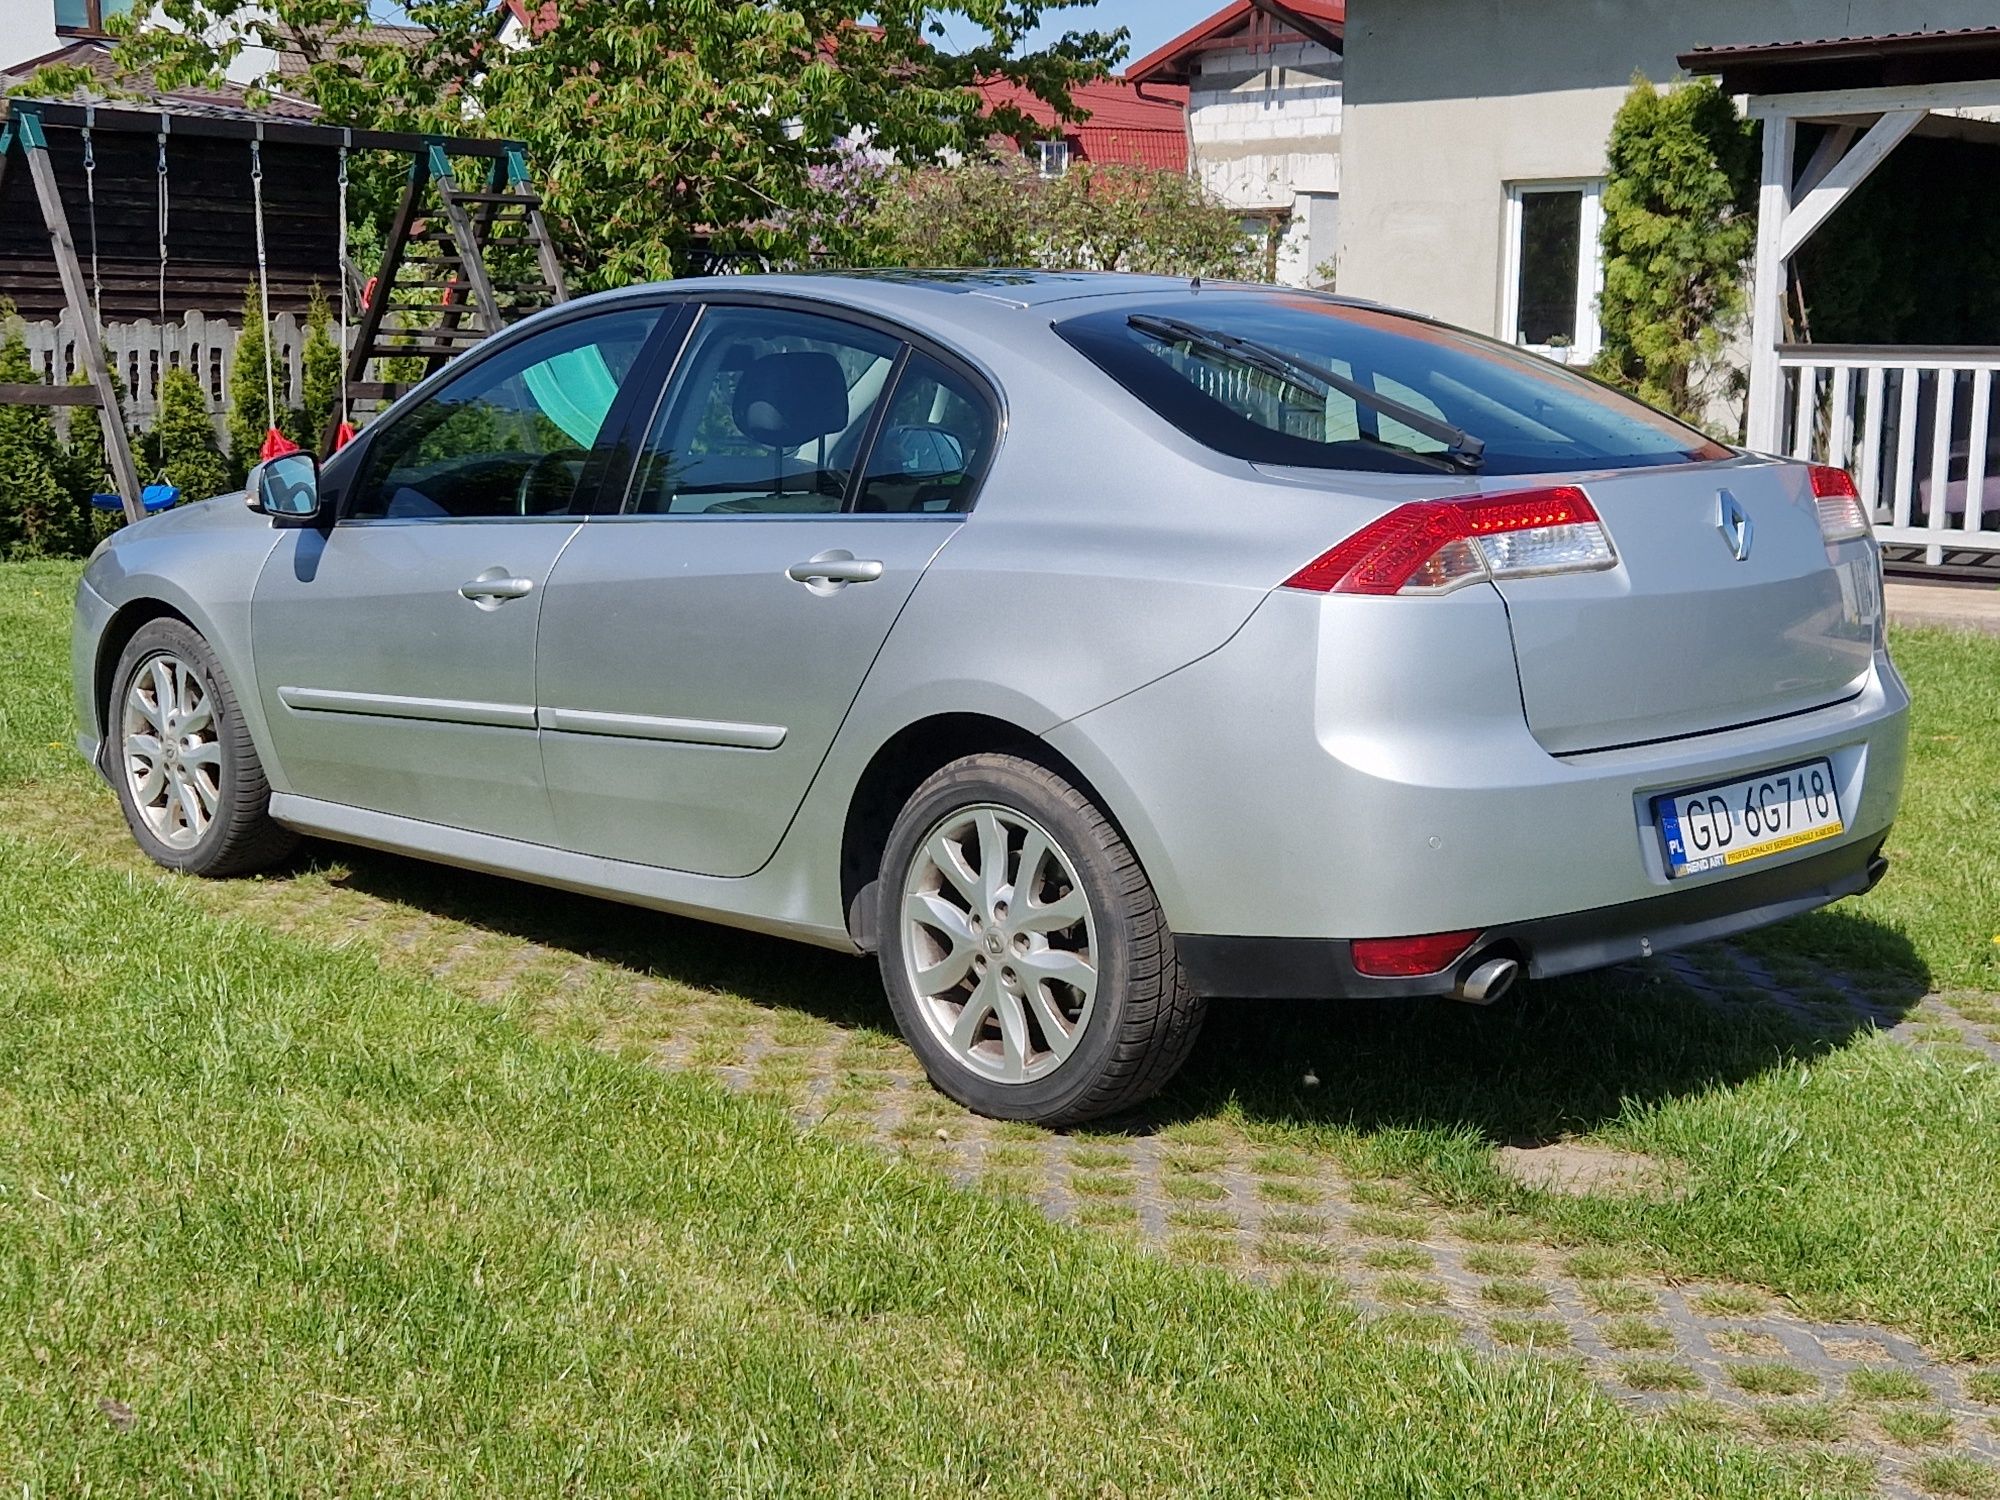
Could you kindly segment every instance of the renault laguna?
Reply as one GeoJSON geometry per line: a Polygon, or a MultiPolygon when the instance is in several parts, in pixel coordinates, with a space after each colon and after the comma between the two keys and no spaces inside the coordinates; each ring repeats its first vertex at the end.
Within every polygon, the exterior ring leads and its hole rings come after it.
{"type": "Polygon", "coordinates": [[[1132,1106],[1175,1074],[1214,999],[1446,996],[1491,1002],[1513,981],[1611,965],[1768,924],[1872,887],[1901,792],[1908,697],[1885,649],[1879,557],[1866,510],[1844,472],[1735,450],[1555,363],[1421,318],[1326,294],[1135,276],[989,272],[839,274],[675,282],[578,299],[510,327],[408,391],[322,467],[304,454],[265,463],[242,500],[174,510],[117,532],[92,558],[75,601],[74,676],[82,751],[112,784],[137,843],[163,866],[219,877],[271,866],[303,835],[376,847],[875,956],[898,1025],[939,1089],[982,1113],[1062,1126],[1132,1106]]]}

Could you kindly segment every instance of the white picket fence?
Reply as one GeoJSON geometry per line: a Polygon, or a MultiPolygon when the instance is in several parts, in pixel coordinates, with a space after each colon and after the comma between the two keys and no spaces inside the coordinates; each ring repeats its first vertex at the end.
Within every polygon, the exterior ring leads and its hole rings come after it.
{"type": "MultiPolygon", "coordinates": [[[[166,369],[185,368],[195,373],[208,400],[209,412],[222,438],[229,380],[233,368],[238,325],[191,310],[180,322],[169,321],[163,328],[149,319],[114,325],[104,330],[106,360],[125,385],[127,422],[137,429],[149,426],[156,412],[161,378],[166,369]]],[[[23,324],[26,345],[35,368],[46,382],[66,383],[80,364],[74,338],[62,322],[44,321],[23,324]]],[[[283,313],[272,320],[274,366],[280,403],[294,407],[302,403],[303,324],[293,313],[283,313]]]]}
{"type": "Polygon", "coordinates": [[[2000,370],[2000,349],[1788,345],[1779,350],[1784,383],[1783,447],[1793,456],[1850,469],[1877,522],[1877,536],[1886,544],[1925,548],[1925,562],[1938,565],[1949,551],[2000,553],[2000,422],[1994,422],[1994,377],[2000,370]]]}

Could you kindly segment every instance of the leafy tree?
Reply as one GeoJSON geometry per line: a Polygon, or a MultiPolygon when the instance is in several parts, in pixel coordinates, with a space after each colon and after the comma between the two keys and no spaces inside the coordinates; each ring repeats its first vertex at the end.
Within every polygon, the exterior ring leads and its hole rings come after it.
{"type": "Polygon", "coordinates": [[[1730,329],[1744,312],[1743,270],[1755,244],[1756,147],[1753,130],[1711,80],[1696,80],[1661,91],[1637,74],[1615,119],[1608,146],[1608,174],[1603,192],[1605,285],[1599,308],[1604,341],[1596,372],[1666,410],[1699,420],[1719,385],[1733,378],[1723,361],[1730,329]]]}
{"type": "Polygon", "coordinates": [[[884,263],[929,266],[1033,266],[1051,269],[1100,269],[1184,275],[1248,275],[1252,249],[1235,214],[1184,173],[1080,162],[1057,178],[1044,178],[1020,158],[981,156],[951,166],[906,170],[880,195],[869,247],[884,263]]]}
{"type": "MultiPolygon", "coordinates": [[[[82,551],[91,531],[84,512],[70,490],[67,454],[47,408],[21,405],[0,405],[0,557],[19,558],[72,556],[82,551]]],[[[0,345],[0,384],[41,382],[19,328],[10,324],[0,345]]]]}
{"type": "Polygon", "coordinates": [[[230,466],[219,451],[204,392],[196,375],[182,368],[170,368],[162,379],[159,411],[150,438],[149,447],[154,468],[170,483],[178,487],[183,501],[203,500],[220,494],[233,487],[230,466]]]}
{"type": "MultiPolygon", "coordinates": [[[[370,28],[369,0],[161,0],[143,24],[123,20],[122,64],[151,71],[166,88],[212,81],[250,45],[302,60],[286,88],[320,105],[327,123],[383,128],[490,134],[522,140],[530,150],[562,257],[579,287],[606,287],[686,271],[707,250],[743,252],[770,261],[798,260],[817,250],[855,259],[836,169],[863,139],[879,157],[912,165],[978,149],[991,133],[1032,136],[1039,128],[1013,106],[986,116],[975,80],[1010,78],[1071,118],[1070,89],[1121,57],[1124,33],[1072,32],[1040,51],[1018,50],[1042,16],[1079,0],[779,0],[723,4],[715,0],[563,0],[554,23],[521,48],[498,44],[505,9],[485,0],[412,0],[407,13],[430,32],[413,46],[387,40],[370,28]]],[[[395,164],[356,168],[360,216],[381,219],[396,178],[395,164]]]]}
{"type": "MultiPolygon", "coordinates": [[[[257,287],[253,284],[246,286],[240,329],[236,340],[227,393],[228,462],[231,485],[240,484],[257,462],[273,417],[268,404],[265,357],[269,331],[264,322],[257,287]]],[[[281,425],[288,414],[281,403],[276,415],[281,425]]]]}

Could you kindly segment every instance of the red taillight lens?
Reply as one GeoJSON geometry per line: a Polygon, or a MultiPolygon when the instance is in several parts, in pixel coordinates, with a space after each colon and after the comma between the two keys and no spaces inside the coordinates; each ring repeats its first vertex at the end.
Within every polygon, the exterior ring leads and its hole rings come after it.
{"type": "Polygon", "coordinates": [[[1823,537],[1828,543],[1867,537],[1872,531],[1870,520],[1860,501],[1854,481],[1845,470],[1823,465],[1813,465],[1808,469],[1823,537]]]}
{"type": "Polygon", "coordinates": [[[1351,958],[1357,973],[1377,977],[1409,977],[1433,974],[1444,970],[1469,950],[1479,934],[1474,930],[1395,938],[1359,939],[1351,942],[1351,958]]]}
{"type": "Polygon", "coordinates": [[[1290,577],[1284,586],[1308,591],[1385,595],[1440,592],[1482,579],[1601,569],[1614,565],[1616,557],[1602,522],[1582,490],[1571,485],[1510,494],[1404,504],[1368,525],[1290,577]]]}

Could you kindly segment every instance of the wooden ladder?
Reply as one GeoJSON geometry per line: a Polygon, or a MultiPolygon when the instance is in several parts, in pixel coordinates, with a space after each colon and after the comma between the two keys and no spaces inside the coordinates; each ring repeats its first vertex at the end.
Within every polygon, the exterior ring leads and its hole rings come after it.
{"type": "MultiPolygon", "coordinates": [[[[459,186],[444,142],[432,141],[414,156],[410,175],[348,357],[347,388],[354,409],[372,411],[403,393],[412,383],[366,378],[375,360],[422,358],[426,376],[497,330],[530,313],[568,300],[562,272],[541,211],[543,200],[529,182],[524,150],[510,143],[493,159],[484,185],[472,191],[459,186]],[[410,255],[410,246],[435,247],[410,255]]],[[[322,447],[330,452],[331,431],[322,447]]]]}

